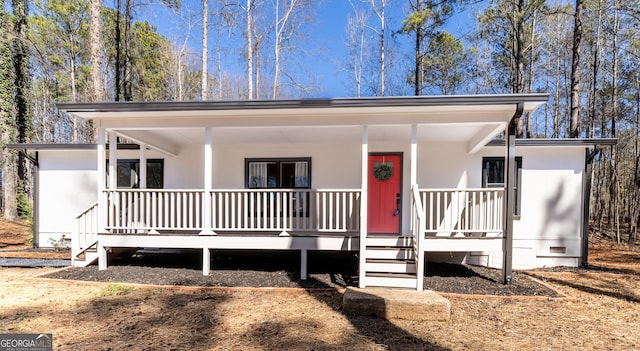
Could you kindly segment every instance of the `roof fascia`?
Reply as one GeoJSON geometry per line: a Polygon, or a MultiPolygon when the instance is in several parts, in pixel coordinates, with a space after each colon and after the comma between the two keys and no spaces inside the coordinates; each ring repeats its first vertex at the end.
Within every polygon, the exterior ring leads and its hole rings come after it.
{"type": "MultiPolygon", "coordinates": [[[[606,146],[617,145],[618,139],[616,138],[564,138],[560,139],[516,139],[516,146],[535,146],[546,147],[544,146],[553,147],[575,147],[580,146],[587,147],[606,146]]],[[[485,146],[492,147],[504,147],[504,140],[492,140],[485,146]]]]}
{"type": "Polygon", "coordinates": [[[49,144],[27,143],[22,144],[8,144],[7,147],[8,149],[17,150],[31,150],[35,151],[54,150],[94,150],[97,148],[96,144],[49,144]]]}
{"type": "Polygon", "coordinates": [[[153,102],[109,102],[87,103],[57,103],[58,109],[70,113],[93,112],[127,112],[150,111],[186,111],[275,109],[318,108],[375,107],[421,106],[470,105],[505,105],[521,103],[530,103],[536,107],[548,100],[548,94],[544,93],[529,94],[477,95],[420,96],[352,98],[278,100],[246,100],[224,101],[175,101],[153,102]]]}
{"type": "MultiPolygon", "coordinates": [[[[69,151],[96,150],[98,145],[94,143],[78,144],[48,144],[28,143],[23,144],[8,144],[7,147],[8,149],[17,150],[40,151],[69,151]]],[[[124,143],[118,144],[118,149],[123,150],[136,150],[140,148],[138,144],[124,143]]],[[[109,149],[109,144],[106,144],[106,148],[109,149]]]]}

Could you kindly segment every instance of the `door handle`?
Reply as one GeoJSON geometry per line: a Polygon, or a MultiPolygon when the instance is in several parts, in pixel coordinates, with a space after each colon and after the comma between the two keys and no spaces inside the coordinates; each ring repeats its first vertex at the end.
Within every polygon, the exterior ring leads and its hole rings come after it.
{"type": "Polygon", "coordinates": [[[400,213],[400,193],[397,193],[396,196],[396,208],[394,212],[393,211],[393,216],[398,216],[400,213]]]}

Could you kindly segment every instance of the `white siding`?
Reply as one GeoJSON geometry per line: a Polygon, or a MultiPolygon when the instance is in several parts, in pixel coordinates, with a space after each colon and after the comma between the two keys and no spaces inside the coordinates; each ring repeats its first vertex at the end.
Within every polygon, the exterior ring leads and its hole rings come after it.
{"type": "Polygon", "coordinates": [[[245,158],[278,158],[311,157],[311,168],[312,188],[336,189],[343,188],[347,189],[360,188],[360,144],[331,144],[333,145],[311,143],[297,144],[226,144],[214,145],[214,188],[245,188],[245,158]]]}
{"type": "Polygon", "coordinates": [[[96,151],[76,151],[64,150],[66,151],[39,151],[39,161],[38,216],[38,241],[40,247],[52,247],[49,239],[58,240],[64,234],[66,238],[70,238],[71,233],[76,224],[74,218],[97,200],[97,174],[96,151]]]}
{"type": "MultiPolygon", "coordinates": [[[[580,254],[582,198],[582,177],[584,158],[584,147],[517,147],[515,153],[523,158],[522,185],[522,216],[514,223],[514,268],[529,268],[547,265],[577,265],[580,254]]],[[[302,143],[216,143],[214,139],[213,152],[213,188],[244,189],[245,158],[267,158],[310,157],[312,161],[312,189],[357,189],[361,187],[360,158],[361,146],[359,140],[329,144],[313,141],[302,143]]],[[[97,199],[96,151],[67,151],[40,151],[40,192],[39,221],[40,245],[47,246],[49,237],[69,236],[75,225],[74,217],[97,199]]],[[[504,147],[487,147],[474,154],[467,153],[467,144],[463,142],[419,142],[418,147],[418,185],[422,188],[481,188],[482,160],[483,156],[504,156],[504,147]]],[[[180,145],[178,157],[171,157],[152,150],[147,151],[147,158],[164,158],[164,187],[168,189],[202,189],[204,182],[203,145],[197,144],[180,145]]],[[[382,142],[376,141],[369,144],[369,152],[403,152],[403,233],[409,233],[410,187],[410,142],[382,142]]],[[[501,267],[501,252],[473,252],[466,255],[466,262],[501,267]]],[[[118,159],[139,159],[139,150],[118,150],[118,159]]],[[[460,262],[460,253],[449,257],[460,262]]],[[[445,259],[447,255],[429,255],[445,259]]]]}

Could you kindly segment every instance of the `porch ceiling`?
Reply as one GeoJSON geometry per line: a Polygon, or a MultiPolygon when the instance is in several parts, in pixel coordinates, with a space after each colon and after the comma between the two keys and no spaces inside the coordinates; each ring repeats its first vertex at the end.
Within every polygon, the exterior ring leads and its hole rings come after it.
{"type": "Polygon", "coordinates": [[[510,95],[392,97],[376,98],[261,101],[233,101],[134,103],[100,103],[58,104],[59,108],[81,118],[94,119],[103,130],[114,131],[171,153],[182,145],[203,143],[205,128],[212,127],[214,143],[264,143],[361,142],[361,126],[369,126],[369,141],[374,142],[409,142],[411,138],[411,125],[417,125],[419,142],[465,142],[469,152],[474,153],[505,128],[515,113],[517,104],[523,104],[525,111],[533,111],[547,100],[547,94],[517,94],[510,95]]]}
{"type": "MultiPolygon", "coordinates": [[[[214,144],[269,143],[336,143],[361,142],[361,126],[314,126],[312,127],[227,127],[213,128],[213,136],[214,144]]],[[[494,130],[503,130],[506,123],[433,124],[418,126],[418,142],[468,142],[478,139],[491,139],[495,135],[494,130]]],[[[143,140],[147,143],[172,149],[177,148],[181,145],[200,144],[204,143],[205,133],[204,128],[166,128],[144,129],[121,129],[112,129],[124,135],[135,135],[137,140],[143,140]]],[[[411,127],[406,125],[369,126],[369,141],[374,142],[411,142],[411,127]]]]}

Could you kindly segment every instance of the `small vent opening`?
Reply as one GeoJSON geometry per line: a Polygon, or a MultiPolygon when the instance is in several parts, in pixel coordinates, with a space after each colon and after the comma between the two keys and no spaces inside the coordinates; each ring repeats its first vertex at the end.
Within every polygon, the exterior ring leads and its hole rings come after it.
{"type": "Polygon", "coordinates": [[[550,247],[549,249],[550,253],[555,254],[565,254],[566,252],[566,247],[550,247]]]}

